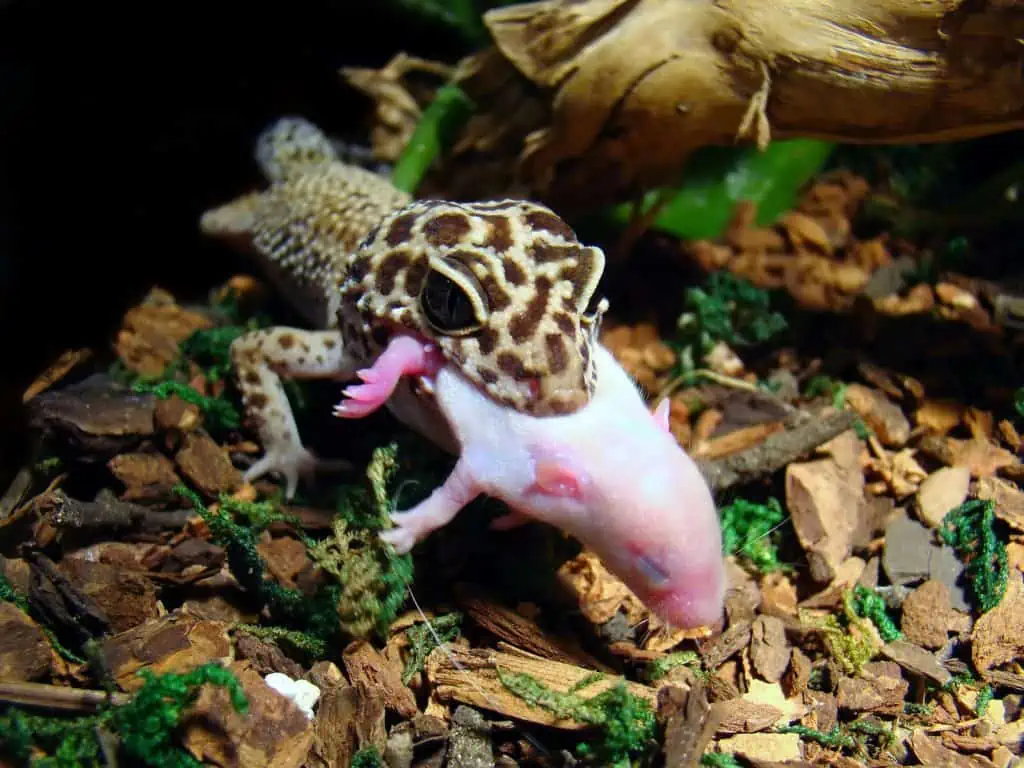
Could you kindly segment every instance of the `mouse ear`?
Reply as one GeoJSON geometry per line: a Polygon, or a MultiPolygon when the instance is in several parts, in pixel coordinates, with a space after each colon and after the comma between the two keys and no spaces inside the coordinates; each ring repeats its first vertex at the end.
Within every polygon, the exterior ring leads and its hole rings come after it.
{"type": "Polygon", "coordinates": [[[669,420],[670,412],[670,400],[666,395],[658,404],[652,413],[652,415],[656,423],[663,428],[666,432],[670,432],[670,424],[669,420]]]}
{"type": "Polygon", "coordinates": [[[534,486],[536,490],[546,495],[559,497],[580,499],[582,495],[580,478],[570,467],[556,459],[548,458],[538,459],[535,465],[535,479],[534,486]]]}

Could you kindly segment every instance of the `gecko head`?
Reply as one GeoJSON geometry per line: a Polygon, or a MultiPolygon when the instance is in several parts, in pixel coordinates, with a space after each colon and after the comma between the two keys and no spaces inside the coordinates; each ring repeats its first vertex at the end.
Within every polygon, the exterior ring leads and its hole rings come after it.
{"type": "Polygon", "coordinates": [[[592,351],[607,302],[596,292],[606,257],[600,248],[581,244],[572,228],[548,207],[531,201],[509,199],[459,203],[419,199],[386,215],[357,248],[338,293],[344,326],[369,338],[371,345],[384,345],[372,338],[386,322],[419,334],[434,343],[448,362],[499,404],[535,416],[570,413],[587,403],[595,387],[592,351]]]}

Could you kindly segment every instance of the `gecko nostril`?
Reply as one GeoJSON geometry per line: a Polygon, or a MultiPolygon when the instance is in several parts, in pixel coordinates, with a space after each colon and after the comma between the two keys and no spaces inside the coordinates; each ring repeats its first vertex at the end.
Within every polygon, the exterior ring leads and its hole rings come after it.
{"type": "Polygon", "coordinates": [[[659,564],[649,557],[644,555],[636,556],[635,562],[638,572],[645,578],[652,588],[663,588],[669,583],[669,575],[659,564]]]}

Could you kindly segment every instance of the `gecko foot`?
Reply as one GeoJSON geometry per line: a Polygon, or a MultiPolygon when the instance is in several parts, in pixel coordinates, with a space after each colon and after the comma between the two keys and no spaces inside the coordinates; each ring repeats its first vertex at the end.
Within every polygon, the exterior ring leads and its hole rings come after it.
{"type": "Polygon", "coordinates": [[[263,456],[244,473],[245,482],[251,482],[269,473],[278,473],[285,479],[285,498],[290,501],[294,496],[300,478],[309,483],[313,481],[314,473],[318,471],[329,472],[352,469],[353,465],[348,461],[340,459],[327,460],[319,458],[303,446],[288,445],[284,447],[267,449],[263,456]]]}
{"type": "Polygon", "coordinates": [[[435,346],[408,335],[399,335],[392,339],[370,368],[358,370],[356,374],[363,383],[343,389],[344,400],[334,407],[334,415],[341,418],[363,418],[384,405],[391,396],[401,377],[405,375],[434,375],[445,363],[439,351],[435,346]]]}

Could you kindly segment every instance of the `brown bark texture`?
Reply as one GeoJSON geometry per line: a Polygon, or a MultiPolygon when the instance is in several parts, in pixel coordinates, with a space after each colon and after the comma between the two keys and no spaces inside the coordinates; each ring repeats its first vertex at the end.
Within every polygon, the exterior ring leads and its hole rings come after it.
{"type": "Polygon", "coordinates": [[[462,62],[456,78],[480,109],[462,133],[445,176],[460,176],[462,188],[499,183],[563,207],[574,208],[630,199],[653,186],[675,182],[687,157],[699,147],[804,137],[851,143],[913,143],[957,140],[1024,127],[1024,3],[1020,0],[575,0],[545,0],[490,11],[484,18],[496,45],[462,62]]]}

